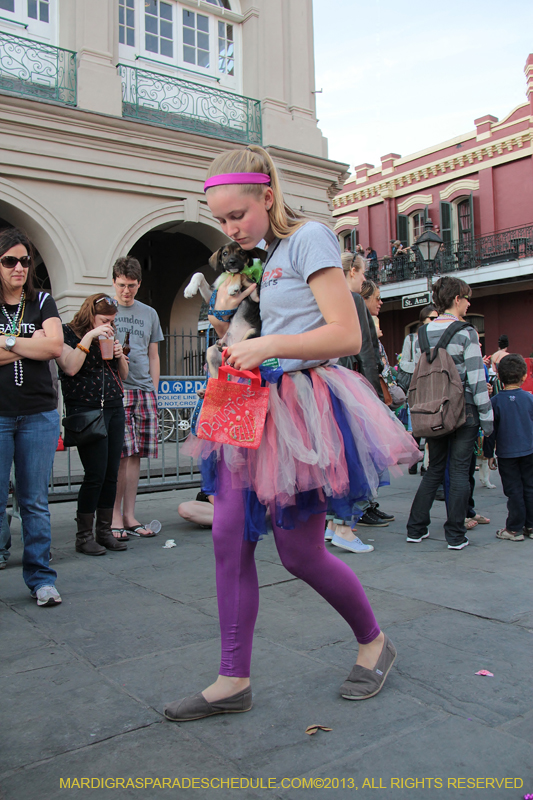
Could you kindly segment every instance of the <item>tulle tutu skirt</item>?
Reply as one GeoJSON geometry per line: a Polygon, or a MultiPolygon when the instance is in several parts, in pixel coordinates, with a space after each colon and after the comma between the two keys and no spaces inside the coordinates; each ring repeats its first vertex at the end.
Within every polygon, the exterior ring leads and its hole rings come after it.
{"type": "Polygon", "coordinates": [[[199,459],[204,492],[216,494],[219,462],[222,458],[232,477],[233,488],[247,490],[248,523],[245,537],[254,541],[265,532],[262,509],[270,506],[280,527],[292,529],[295,521],[328,509],[338,516],[349,520],[358,504],[375,498],[378,488],[389,482],[388,473],[400,464],[412,465],[420,459],[420,453],[414,440],[395,416],[379,399],[370,384],[359,374],[338,365],[283,374],[277,382],[270,384],[269,404],[263,436],[259,448],[254,450],[202,440],[191,434],[181,452],[199,459]]]}

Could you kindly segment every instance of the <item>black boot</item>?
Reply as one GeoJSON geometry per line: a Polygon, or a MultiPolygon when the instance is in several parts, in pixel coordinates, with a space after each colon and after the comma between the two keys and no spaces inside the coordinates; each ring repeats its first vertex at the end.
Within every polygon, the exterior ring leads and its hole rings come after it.
{"type": "Polygon", "coordinates": [[[86,514],[82,514],[78,512],[76,519],[77,525],[76,543],[75,547],[76,551],[88,555],[98,556],[106,554],[106,549],[95,542],[93,532],[94,513],[86,514]]]}
{"type": "Polygon", "coordinates": [[[103,545],[105,549],[118,551],[127,550],[127,544],[116,539],[113,535],[111,529],[113,509],[97,509],[96,514],[96,533],[95,537],[98,544],[103,545]]]}

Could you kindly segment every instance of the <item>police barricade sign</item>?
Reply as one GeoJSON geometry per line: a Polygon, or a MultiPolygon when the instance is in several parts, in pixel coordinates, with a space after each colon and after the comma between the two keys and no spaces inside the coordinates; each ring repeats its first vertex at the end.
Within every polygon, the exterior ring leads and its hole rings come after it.
{"type": "Polygon", "coordinates": [[[157,404],[158,408],[162,409],[189,408],[193,409],[199,400],[197,392],[206,386],[206,379],[200,376],[162,376],[159,381],[157,404]]]}

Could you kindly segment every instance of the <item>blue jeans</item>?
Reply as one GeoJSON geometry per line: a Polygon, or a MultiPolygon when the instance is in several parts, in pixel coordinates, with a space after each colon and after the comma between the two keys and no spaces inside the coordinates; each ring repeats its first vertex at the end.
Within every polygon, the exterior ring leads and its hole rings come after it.
{"type": "Polygon", "coordinates": [[[3,522],[8,496],[11,465],[15,460],[16,491],[21,514],[24,544],[23,559],[23,579],[32,593],[42,586],[55,584],[57,573],[49,567],[51,536],[50,515],[48,505],[48,486],[59,434],[59,413],[55,410],[31,415],[14,417],[0,417],[0,527],[3,522]]]}
{"type": "Polygon", "coordinates": [[[466,423],[450,434],[441,437],[428,439],[429,451],[429,466],[420,484],[412,505],[407,526],[408,536],[417,539],[426,534],[430,521],[430,513],[437,490],[444,479],[447,463],[449,467],[449,486],[446,499],[447,519],[444,528],[447,543],[453,545],[460,544],[466,540],[465,520],[470,493],[469,472],[475,440],[478,434],[479,419],[476,406],[466,405],[466,423]]]}
{"type": "Polygon", "coordinates": [[[6,561],[10,558],[11,537],[10,526],[7,513],[5,513],[3,519],[0,531],[0,561],[6,561]]]}

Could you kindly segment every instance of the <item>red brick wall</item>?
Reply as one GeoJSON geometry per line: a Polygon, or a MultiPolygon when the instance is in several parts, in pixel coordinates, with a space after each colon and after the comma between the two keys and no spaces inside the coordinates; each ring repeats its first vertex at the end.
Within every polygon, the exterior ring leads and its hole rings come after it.
{"type": "MultiPolygon", "coordinates": [[[[485,337],[482,341],[482,348],[485,354],[490,354],[498,350],[498,338],[502,333],[508,336],[510,344],[510,352],[516,352],[527,358],[533,353],[533,290],[524,291],[517,288],[517,292],[490,295],[473,299],[470,309],[470,313],[483,315],[485,319],[485,337]]],[[[405,310],[399,309],[392,311],[382,311],[380,315],[380,326],[383,332],[382,341],[392,367],[395,363],[395,353],[401,353],[405,334],[405,326],[418,319],[418,309],[405,310]]]]}
{"type": "Polygon", "coordinates": [[[494,199],[495,211],[495,229],[515,228],[521,225],[530,224],[533,220],[533,165],[532,158],[528,157],[507,163],[493,168],[494,199]]]}

